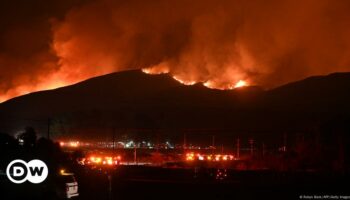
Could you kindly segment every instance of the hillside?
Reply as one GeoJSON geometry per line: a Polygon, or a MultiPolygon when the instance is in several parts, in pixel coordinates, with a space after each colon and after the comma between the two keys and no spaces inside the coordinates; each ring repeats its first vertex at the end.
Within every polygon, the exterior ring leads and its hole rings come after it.
{"type": "Polygon", "coordinates": [[[267,92],[258,87],[250,87],[227,91],[209,89],[199,84],[187,86],[181,84],[165,74],[159,75],[148,75],[138,71],[127,71],[105,75],[90,79],[74,85],[48,91],[42,91],[15,98],[0,104],[0,132],[15,132],[24,126],[31,125],[42,131],[46,129],[49,118],[54,128],[66,132],[78,134],[89,134],[90,130],[104,130],[112,127],[122,129],[187,129],[228,130],[232,133],[237,132],[279,132],[285,130],[296,130],[312,124],[331,120],[339,116],[347,118],[350,112],[350,93],[350,73],[340,73],[323,76],[312,77],[276,88],[267,92]]]}

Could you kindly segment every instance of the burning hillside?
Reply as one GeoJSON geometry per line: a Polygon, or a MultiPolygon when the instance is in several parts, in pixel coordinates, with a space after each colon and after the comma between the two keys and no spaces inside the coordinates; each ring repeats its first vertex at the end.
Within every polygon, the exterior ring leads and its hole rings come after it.
{"type": "Polygon", "coordinates": [[[114,72],[135,69],[142,69],[147,73],[157,74],[162,73],[169,73],[177,80],[187,85],[202,83],[209,88],[230,89],[247,85],[260,85],[266,88],[274,87],[309,76],[349,70],[350,63],[349,16],[350,1],[311,0],[296,2],[292,0],[267,2],[262,0],[247,1],[233,0],[216,1],[210,0],[196,0],[190,3],[184,0],[171,0],[147,2],[138,0],[124,1],[111,1],[107,0],[95,1],[73,1],[67,0],[50,2],[39,0],[41,3],[24,5],[19,9],[15,3],[8,2],[3,6],[7,12],[2,12],[4,18],[0,31],[0,102],[35,91],[51,89],[76,83],[89,78],[114,72]],[[14,17],[12,13],[17,13],[14,17]]]}

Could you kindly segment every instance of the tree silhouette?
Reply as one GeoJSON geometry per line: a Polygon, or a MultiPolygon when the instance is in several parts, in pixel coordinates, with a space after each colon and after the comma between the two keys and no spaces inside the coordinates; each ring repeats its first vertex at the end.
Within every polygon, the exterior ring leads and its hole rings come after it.
{"type": "Polygon", "coordinates": [[[20,134],[18,138],[21,144],[23,144],[24,147],[34,147],[36,143],[36,139],[37,139],[36,133],[33,127],[26,127],[24,132],[21,134],[20,134]]]}

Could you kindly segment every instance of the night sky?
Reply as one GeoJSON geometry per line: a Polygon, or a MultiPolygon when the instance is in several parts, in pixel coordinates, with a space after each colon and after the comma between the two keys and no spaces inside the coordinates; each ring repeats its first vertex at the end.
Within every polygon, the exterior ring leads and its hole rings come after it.
{"type": "Polygon", "coordinates": [[[50,89],[75,83],[91,77],[128,69],[149,68],[153,73],[168,72],[178,79],[187,82],[203,82],[206,86],[224,89],[243,81],[251,85],[259,85],[269,88],[310,76],[350,70],[350,0],[307,0],[303,1],[287,0],[226,0],[156,0],[152,1],[138,0],[101,1],[83,0],[9,0],[1,2],[0,9],[0,102],[16,96],[39,90],[50,89]]]}

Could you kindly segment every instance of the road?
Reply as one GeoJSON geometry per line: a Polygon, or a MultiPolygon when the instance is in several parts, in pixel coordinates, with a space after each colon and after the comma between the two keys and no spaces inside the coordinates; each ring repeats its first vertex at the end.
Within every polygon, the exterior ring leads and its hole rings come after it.
{"type": "MultiPolygon", "coordinates": [[[[260,171],[227,171],[227,178],[223,180],[216,180],[215,175],[216,169],[210,170],[205,170],[200,173],[195,174],[193,169],[170,169],[140,166],[124,166],[114,170],[107,171],[91,170],[80,168],[76,174],[76,177],[79,183],[79,191],[80,195],[78,199],[86,200],[135,199],[213,199],[299,199],[300,195],[348,195],[350,198],[350,191],[347,183],[350,176],[346,174],[299,172],[288,173],[284,172],[260,171]],[[107,176],[111,177],[110,181],[107,176]]],[[[28,183],[20,185],[9,184],[7,180],[1,180],[1,199],[51,199],[44,195],[45,184],[40,184],[36,185],[28,183]]]]}

